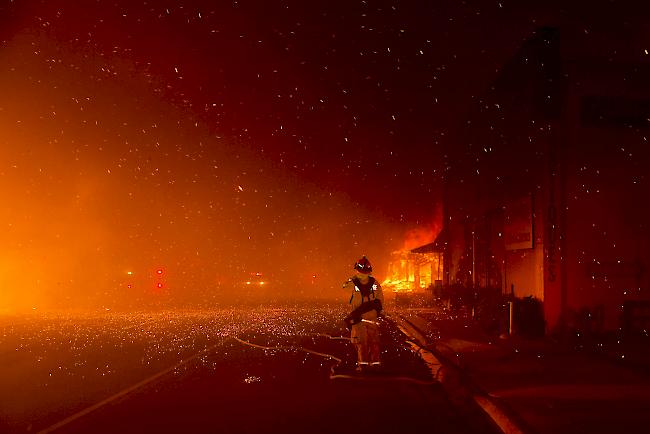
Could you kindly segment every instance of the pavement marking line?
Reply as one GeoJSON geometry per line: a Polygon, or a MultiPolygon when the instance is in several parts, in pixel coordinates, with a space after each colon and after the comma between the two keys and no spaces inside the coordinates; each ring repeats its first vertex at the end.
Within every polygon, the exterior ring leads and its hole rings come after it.
{"type": "Polygon", "coordinates": [[[144,386],[186,364],[224,344],[227,340],[215,344],[200,351],[188,358],[182,360],[173,366],[157,373],[109,397],[66,418],[38,432],[37,434],[45,434],[53,432],[66,425],[126,395],[144,386]]]}

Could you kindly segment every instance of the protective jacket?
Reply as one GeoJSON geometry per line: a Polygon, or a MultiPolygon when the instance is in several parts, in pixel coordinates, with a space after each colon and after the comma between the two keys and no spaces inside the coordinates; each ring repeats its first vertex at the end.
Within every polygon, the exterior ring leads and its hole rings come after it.
{"type": "Polygon", "coordinates": [[[356,277],[351,279],[354,286],[350,299],[350,303],[352,311],[345,320],[348,326],[354,325],[362,320],[375,321],[380,313],[383,309],[383,303],[384,299],[381,287],[374,277],[370,276],[368,282],[363,283],[356,277]]]}

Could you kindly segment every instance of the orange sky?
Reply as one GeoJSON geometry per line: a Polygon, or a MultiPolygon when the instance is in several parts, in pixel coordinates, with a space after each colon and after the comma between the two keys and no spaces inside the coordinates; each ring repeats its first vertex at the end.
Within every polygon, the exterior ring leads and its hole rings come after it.
{"type": "Polygon", "coordinates": [[[305,284],[316,273],[319,294],[339,295],[334,291],[361,253],[370,256],[380,274],[389,252],[401,246],[404,227],[385,221],[381,215],[357,205],[354,198],[305,182],[275,163],[270,163],[255,145],[224,138],[187,110],[172,104],[155,91],[162,84],[143,67],[117,55],[107,58],[59,44],[37,28],[17,35],[0,49],[0,87],[7,90],[0,96],[0,195],[4,204],[0,212],[0,244],[0,310],[81,306],[104,307],[147,306],[151,297],[152,269],[165,268],[165,295],[170,302],[202,299],[219,281],[231,286],[249,272],[263,272],[283,284],[277,289],[285,295],[301,294],[308,297],[313,289],[305,284]],[[126,288],[128,270],[142,277],[132,288],[126,288]]]}

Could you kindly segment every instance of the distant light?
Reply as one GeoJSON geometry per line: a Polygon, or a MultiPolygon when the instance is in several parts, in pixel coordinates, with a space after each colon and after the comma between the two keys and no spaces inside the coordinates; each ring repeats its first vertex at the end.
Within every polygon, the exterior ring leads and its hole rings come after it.
{"type": "Polygon", "coordinates": [[[127,288],[131,289],[133,287],[131,286],[133,285],[129,284],[128,283],[127,288]]]}
{"type": "Polygon", "coordinates": [[[127,275],[133,275],[133,272],[131,271],[127,271],[127,275]]]}
{"type": "Polygon", "coordinates": [[[157,269],[156,272],[156,274],[161,275],[163,274],[163,270],[161,269],[157,269]]]}
{"type": "Polygon", "coordinates": [[[266,283],[262,281],[261,282],[260,280],[259,285],[263,285],[266,283]]]}
{"type": "Polygon", "coordinates": [[[252,283],[249,281],[247,281],[246,284],[249,285],[252,283]]]}
{"type": "Polygon", "coordinates": [[[159,282],[159,283],[156,284],[157,288],[159,288],[159,289],[163,287],[163,284],[159,282]]]}

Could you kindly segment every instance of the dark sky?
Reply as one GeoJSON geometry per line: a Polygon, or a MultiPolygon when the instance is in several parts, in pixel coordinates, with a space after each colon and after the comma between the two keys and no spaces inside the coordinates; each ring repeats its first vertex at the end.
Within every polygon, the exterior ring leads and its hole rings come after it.
{"type": "MultiPolygon", "coordinates": [[[[5,46],[18,34],[29,34],[36,39],[34,53],[45,41],[52,46],[53,58],[63,81],[75,72],[100,85],[107,80],[124,87],[141,87],[140,91],[169,103],[185,115],[183,122],[198,121],[212,134],[248,149],[268,161],[322,187],[350,194],[364,206],[376,207],[392,219],[411,221],[430,217],[440,157],[440,143],[455,125],[471,96],[484,90],[501,64],[534,26],[536,10],[530,7],[514,9],[519,2],[473,1],[466,2],[326,1],[229,1],[225,2],[26,1],[9,6],[10,31],[4,31],[5,46]],[[74,55],[74,66],[66,60],[74,55]]],[[[121,109],[102,111],[102,117],[114,117],[121,109]]]]}
{"type": "Polygon", "coordinates": [[[4,295],[6,305],[46,304],[80,297],[112,301],[128,270],[144,274],[163,266],[171,288],[185,295],[218,282],[231,282],[252,271],[264,271],[304,294],[304,283],[317,273],[322,288],[334,288],[362,253],[375,260],[380,278],[391,251],[431,241],[440,226],[440,168],[445,146],[453,145],[454,132],[474,100],[494,81],[497,71],[537,26],[568,15],[547,2],[491,1],[148,1],[2,1],[0,8],[0,192],[6,205],[1,215],[3,252],[0,284],[13,289],[4,295]]]}

